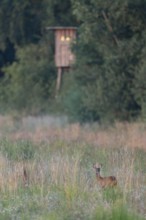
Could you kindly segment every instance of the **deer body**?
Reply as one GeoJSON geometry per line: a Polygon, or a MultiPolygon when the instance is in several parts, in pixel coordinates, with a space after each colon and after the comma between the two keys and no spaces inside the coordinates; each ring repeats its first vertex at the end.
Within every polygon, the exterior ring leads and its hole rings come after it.
{"type": "Polygon", "coordinates": [[[101,188],[113,187],[117,185],[117,181],[116,177],[112,176],[104,177],[103,178],[100,174],[101,165],[97,164],[93,165],[93,169],[94,167],[96,171],[96,178],[98,183],[101,188]]]}

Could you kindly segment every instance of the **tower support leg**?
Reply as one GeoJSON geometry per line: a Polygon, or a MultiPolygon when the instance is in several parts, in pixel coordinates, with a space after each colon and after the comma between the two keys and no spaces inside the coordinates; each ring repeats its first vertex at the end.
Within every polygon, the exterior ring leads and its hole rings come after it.
{"type": "Polygon", "coordinates": [[[61,83],[62,69],[60,66],[58,69],[57,76],[56,88],[56,92],[57,94],[60,89],[61,83]]]}

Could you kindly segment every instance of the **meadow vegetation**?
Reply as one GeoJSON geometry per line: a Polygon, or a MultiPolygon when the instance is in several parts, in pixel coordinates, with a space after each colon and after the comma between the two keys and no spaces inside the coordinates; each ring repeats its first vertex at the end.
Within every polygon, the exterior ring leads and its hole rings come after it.
{"type": "Polygon", "coordinates": [[[142,123],[116,123],[112,126],[103,126],[96,124],[82,126],[78,124],[68,124],[65,119],[53,119],[49,117],[42,117],[37,118],[31,117],[24,118],[17,123],[10,117],[0,117],[0,193],[1,197],[0,202],[0,220],[14,219],[57,220],[97,220],[95,219],[122,220],[145,219],[146,213],[146,174],[145,170],[146,164],[145,158],[146,154],[145,149],[145,136],[146,126],[142,123]],[[97,184],[95,174],[93,167],[93,162],[98,162],[103,163],[102,176],[115,175],[118,181],[118,186],[114,189],[110,189],[102,190],[97,184]],[[28,177],[28,185],[24,187],[23,176],[23,168],[25,167],[28,177]]]}

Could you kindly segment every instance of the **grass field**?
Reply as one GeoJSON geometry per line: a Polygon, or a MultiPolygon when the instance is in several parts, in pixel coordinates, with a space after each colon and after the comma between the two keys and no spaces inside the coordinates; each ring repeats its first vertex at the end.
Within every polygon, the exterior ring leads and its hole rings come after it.
{"type": "Polygon", "coordinates": [[[117,123],[112,126],[101,126],[96,124],[80,126],[79,124],[68,124],[66,118],[61,118],[41,117],[37,118],[29,117],[18,121],[9,117],[1,117],[0,118],[0,220],[34,220],[107,220],[140,220],[145,219],[146,215],[146,137],[146,125],[142,123],[117,123]],[[115,175],[118,180],[118,186],[114,189],[101,190],[96,181],[95,172],[92,164],[96,162],[103,163],[102,176],[115,175]],[[27,172],[27,185],[24,184],[23,170],[24,166],[27,172]]]}

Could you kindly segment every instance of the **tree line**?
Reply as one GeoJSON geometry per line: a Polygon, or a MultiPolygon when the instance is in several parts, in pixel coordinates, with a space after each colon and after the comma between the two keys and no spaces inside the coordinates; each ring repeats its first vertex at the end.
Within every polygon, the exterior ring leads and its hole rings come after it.
{"type": "Polygon", "coordinates": [[[16,111],[22,112],[26,114],[36,114],[52,112],[67,114],[71,119],[83,122],[89,121],[110,120],[134,120],[141,117],[145,118],[146,108],[146,86],[145,82],[146,76],[145,71],[146,37],[146,16],[145,12],[146,8],[146,0],[117,0],[108,1],[92,0],[88,1],[84,0],[67,0],[63,1],[55,0],[29,0],[21,1],[1,0],[0,7],[0,109],[1,113],[16,111]],[[45,31],[47,26],[74,26],[78,27],[77,40],[75,45],[71,45],[76,57],[76,61],[69,73],[64,73],[60,92],[56,100],[55,96],[56,70],[54,63],[54,44],[53,33],[45,31]]]}

